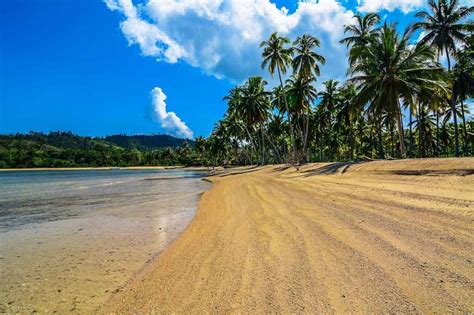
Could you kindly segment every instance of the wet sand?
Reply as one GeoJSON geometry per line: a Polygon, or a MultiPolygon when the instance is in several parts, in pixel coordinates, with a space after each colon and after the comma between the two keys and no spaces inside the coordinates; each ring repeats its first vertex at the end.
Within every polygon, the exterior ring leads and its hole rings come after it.
{"type": "MultiPolygon", "coordinates": [[[[83,185],[90,185],[91,181],[66,181],[68,187],[74,186],[66,192],[61,191],[64,200],[54,200],[55,192],[45,200],[39,199],[48,192],[33,193],[24,199],[39,206],[44,204],[45,209],[68,206],[73,208],[74,216],[68,216],[61,212],[57,217],[45,218],[34,212],[28,215],[35,216],[38,223],[23,223],[19,226],[11,227],[7,220],[3,220],[4,227],[0,235],[0,313],[58,313],[63,314],[72,312],[84,314],[92,313],[120,290],[180,234],[193,218],[200,194],[210,186],[198,178],[188,179],[175,178],[167,179],[155,174],[139,173],[136,177],[113,180],[107,178],[93,179],[90,191],[83,193],[83,185]],[[84,194],[85,200],[75,201],[84,194]]],[[[0,207],[19,203],[14,200],[0,201],[0,207]]],[[[21,207],[13,211],[23,211],[21,207]]]]}
{"type": "Polygon", "coordinates": [[[106,314],[140,313],[340,313],[474,313],[474,158],[457,159],[381,161],[356,164],[310,164],[297,171],[292,167],[278,166],[237,169],[223,175],[211,177],[214,186],[201,197],[196,217],[182,235],[121,292],[114,295],[101,312],[106,314]]]}

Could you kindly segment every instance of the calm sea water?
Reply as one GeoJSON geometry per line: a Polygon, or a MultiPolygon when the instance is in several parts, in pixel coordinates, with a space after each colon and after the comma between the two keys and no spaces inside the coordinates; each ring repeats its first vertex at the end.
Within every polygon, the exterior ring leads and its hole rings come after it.
{"type": "Polygon", "coordinates": [[[23,228],[28,224],[59,220],[83,216],[117,205],[137,204],[162,198],[179,197],[186,194],[193,194],[203,189],[200,177],[205,176],[205,172],[178,170],[75,170],[61,171],[22,171],[0,172],[0,232],[23,228]]]}

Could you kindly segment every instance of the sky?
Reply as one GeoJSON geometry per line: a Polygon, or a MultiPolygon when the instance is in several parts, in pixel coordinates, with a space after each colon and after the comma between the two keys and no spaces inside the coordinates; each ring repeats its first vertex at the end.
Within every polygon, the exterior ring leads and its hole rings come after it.
{"type": "Polygon", "coordinates": [[[314,1],[276,0],[14,0],[0,1],[0,133],[10,133],[36,131],[46,132],[60,130],[91,136],[102,136],[110,134],[152,134],[165,133],[183,137],[208,136],[217,120],[224,114],[227,105],[221,100],[233,86],[243,82],[248,76],[263,75],[271,85],[276,83],[261,67],[259,42],[275,31],[294,39],[305,32],[314,35],[323,43],[318,51],[328,59],[317,84],[317,89],[325,79],[344,80],[347,69],[346,48],[337,42],[343,37],[343,25],[351,23],[353,13],[375,11],[390,22],[398,22],[401,30],[413,21],[414,13],[425,5],[423,0],[325,0],[314,1]]]}

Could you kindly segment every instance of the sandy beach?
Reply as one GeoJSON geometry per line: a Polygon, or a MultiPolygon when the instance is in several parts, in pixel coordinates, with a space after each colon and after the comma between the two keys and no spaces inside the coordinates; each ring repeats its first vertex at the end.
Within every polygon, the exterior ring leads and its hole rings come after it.
{"type": "Polygon", "coordinates": [[[474,312],[474,175],[474,158],[379,161],[356,164],[312,164],[297,170],[284,166],[250,167],[237,169],[211,177],[214,186],[202,196],[195,218],[182,235],[123,290],[114,295],[100,313],[278,313],[423,313],[474,312]]]}

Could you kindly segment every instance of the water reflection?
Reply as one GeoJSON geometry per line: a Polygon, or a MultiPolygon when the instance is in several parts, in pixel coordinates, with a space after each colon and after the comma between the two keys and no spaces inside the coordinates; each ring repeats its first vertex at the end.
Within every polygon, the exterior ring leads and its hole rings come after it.
{"type": "Polygon", "coordinates": [[[0,172],[0,232],[18,228],[26,224],[60,220],[81,216],[106,208],[150,201],[159,198],[179,197],[179,195],[196,192],[195,180],[205,175],[205,172],[194,172],[179,170],[78,170],[76,171],[34,171],[0,172]]]}

